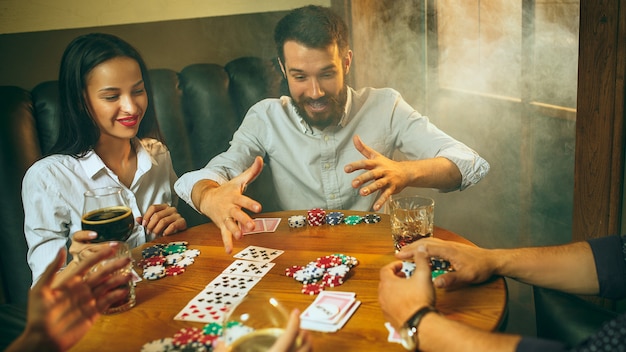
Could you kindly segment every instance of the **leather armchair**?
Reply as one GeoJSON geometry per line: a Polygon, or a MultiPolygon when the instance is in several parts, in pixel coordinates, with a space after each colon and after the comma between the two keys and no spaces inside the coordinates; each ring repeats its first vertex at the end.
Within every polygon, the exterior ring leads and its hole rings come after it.
{"type": "MultiPolygon", "coordinates": [[[[164,138],[171,153],[175,171],[179,176],[184,172],[202,167],[215,155],[227,149],[232,135],[250,106],[265,97],[278,97],[282,75],[275,69],[275,63],[254,57],[243,57],[233,60],[224,66],[208,63],[194,64],[184,68],[179,72],[167,69],[150,69],[150,78],[154,93],[153,102],[164,138]]],[[[27,246],[23,232],[24,215],[21,199],[21,183],[26,170],[52,147],[58,135],[58,90],[56,80],[41,83],[30,91],[14,86],[0,86],[0,123],[4,126],[0,131],[0,183],[3,187],[0,198],[0,247],[2,251],[0,258],[0,302],[24,306],[31,283],[31,273],[26,261],[27,246]]],[[[264,210],[272,210],[271,199],[263,199],[263,195],[271,195],[272,184],[265,183],[263,173],[249,188],[249,193],[264,204],[264,210]]],[[[178,208],[190,227],[209,220],[192,210],[185,202],[181,201],[178,208]]]]}
{"type": "Polygon", "coordinates": [[[616,317],[619,313],[605,309],[598,305],[574,295],[543,288],[533,287],[535,306],[537,337],[560,341],[570,346],[575,346],[597,331],[605,322],[616,317]]]}

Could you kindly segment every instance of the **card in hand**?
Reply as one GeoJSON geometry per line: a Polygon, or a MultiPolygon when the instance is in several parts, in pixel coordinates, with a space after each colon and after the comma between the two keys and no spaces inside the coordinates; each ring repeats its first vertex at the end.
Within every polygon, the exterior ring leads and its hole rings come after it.
{"type": "Polygon", "coordinates": [[[267,262],[271,262],[285,251],[281,250],[268,248],[256,246],[249,246],[244,249],[233,256],[235,258],[249,260],[254,261],[267,262]]]}
{"type": "Polygon", "coordinates": [[[278,226],[282,218],[257,218],[253,220],[255,224],[255,228],[251,231],[245,230],[241,231],[244,235],[257,233],[270,232],[274,232],[278,226]]]}
{"type": "Polygon", "coordinates": [[[263,219],[257,219],[253,219],[255,225],[254,229],[249,231],[247,230],[242,230],[243,235],[250,234],[266,232],[266,230],[265,223],[263,219]]]}
{"type": "Polygon", "coordinates": [[[274,232],[278,226],[281,220],[281,218],[265,218],[264,220],[265,224],[266,232],[274,232]]]}
{"type": "Polygon", "coordinates": [[[258,262],[247,260],[243,260],[237,259],[226,268],[223,272],[225,274],[229,274],[250,276],[261,277],[271,270],[275,263],[265,262],[258,262]]]}

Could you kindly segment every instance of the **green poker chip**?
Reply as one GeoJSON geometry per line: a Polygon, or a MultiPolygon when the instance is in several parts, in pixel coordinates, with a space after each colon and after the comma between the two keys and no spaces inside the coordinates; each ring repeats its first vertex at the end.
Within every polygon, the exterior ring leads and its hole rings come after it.
{"type": "Polygon", "coordinates": [[[344,223],[348,225],[355,225],[359,224],[362,220],[363,219],[361,216],[357,215],[351,215],[344,218],[344,223]]]}

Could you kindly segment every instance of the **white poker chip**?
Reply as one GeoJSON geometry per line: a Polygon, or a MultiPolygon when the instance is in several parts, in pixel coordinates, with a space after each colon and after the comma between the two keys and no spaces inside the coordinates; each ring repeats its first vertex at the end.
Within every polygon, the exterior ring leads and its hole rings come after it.
{"type": "Polygon", "coordinates": [[[188,242],[186,241],[174,241],[170,242],[166,245],[172,245],[187,246],[188,244],[188,242]]]}
{"type": "Polygon", "coordinates": [[[190,257],[184,256],[181,260],[175,263],[174,265],[182,267],[186,267],[194,263],[195,261],[196,260],[192,257],[190,257]]]}
{"type": "Polygon", "coordinates": [[[144,269],[143,274],[143,278],[149,280],[156,280],[162,278],[166,275],[165,266],[161,265],[154,265],[156,266],[151,266],[144,269]]]}
{"type": "Polygon", "coordinates": [[[170,265],[176,264],[184,258],[183,254],[179,253],[173,253],[165,256],[166,260],[166,262],[170,265]]]}
{"type": "Polygon", "coordinates": [[[168,338],[164,338],[151,341],[143,345],[140,352],[152,352],[173,351],[176,349],[173,343],[173,338],[169,337],[168,338]]]}
{"type": "Polygon", "coordinates": [[[345,264],[342,264],[337,266],[328,268],[327,273],[331,274],[331,275],[344,277],[350,270],[349,266],[345,264]]]}
{"type": "Polygon", "coordinates": [[[228,327],[224,332],[223,337],[226,343],[226,344],[230,345],[234,342],[241,337],[250,333],[255,330],[253,328],[245,325],[234,325],[236,326],[228,327]]]}
{"type": "Polygon", "coordinates": [[[401,273],[402,271],[407,279],[411,277],[416,267],[415,263],[406,261],[404,261],[402,262],[402,266],[401,273]]]}
{"type": "Polygon", "coordinates": [[[300,270],[299,270],[294,273],[294,279],[303,283],[309,283],[318,281],[324,274],[325,270],[316,266],[307,266],[300,270]]]}
{"type": "Polygon", "coordinates": [[[186,257],[194,258],[200,255],[200,250],[196,249],[188,249],[181,254],[186,257]]]}

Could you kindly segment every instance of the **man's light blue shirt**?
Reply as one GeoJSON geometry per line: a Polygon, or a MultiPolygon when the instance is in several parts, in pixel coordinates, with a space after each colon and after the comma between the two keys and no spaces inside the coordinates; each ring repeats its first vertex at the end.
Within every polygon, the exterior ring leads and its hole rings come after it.
{"type": "Polygon", "coordinates": [[[350,173],[344,172],[344,165],[365,158],[353,145],[352,137],[358,134],[364,143],[390,159],[396,150],[402,153],[410,160],[445,157],[457,165],[462,175],[461,190],[479,182],[488,172],[490,165],[473,150],[444,133],[406,103],[398,92],[389,88],[380,89],[366,88],[356,91],[349,88],[345,113],[338,125],[319,130],[308,125],[297,113],[291,102],[291,98],[284,96],[279,99],[266,99],[256,104],[249,110],[240,127],[234,134],[228,150],[212,159],[204,168],[184,174],[175,184],[175,189],[179,196],[193,207],[191,200],[191,192],[195,183],[203,179],[210,179],[222,184],[242,173],[252,164],[256,156],[261,156],[272,172],[277,204],[282,210],[311,209],[317,207],[327,209],[346,209],[370,211],[379,193],[361,197],[356,189],[352,188],[351,182],[361,171],[350,173]]]}

